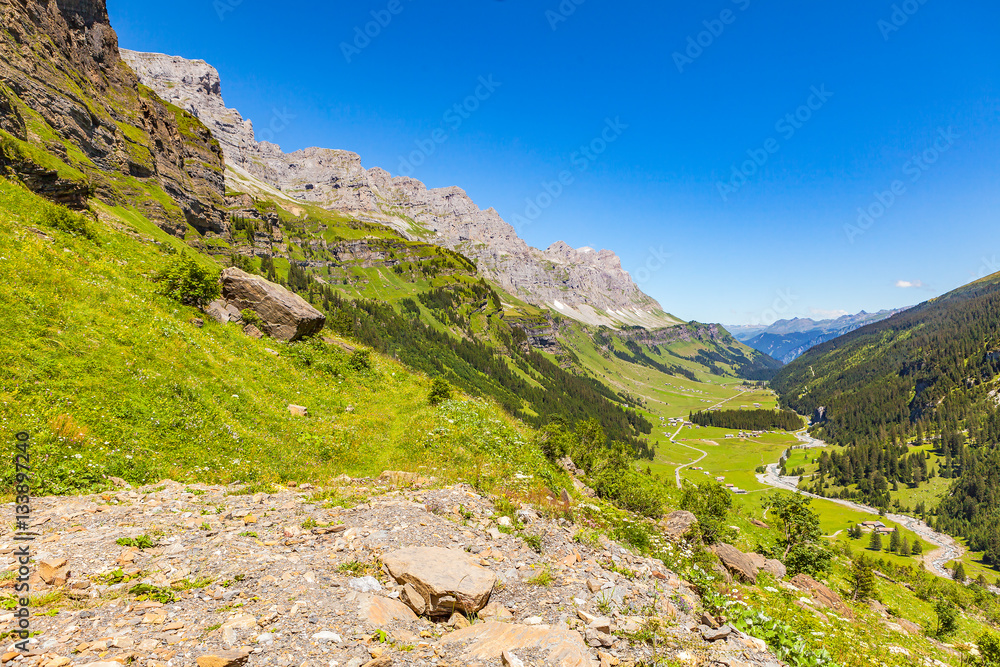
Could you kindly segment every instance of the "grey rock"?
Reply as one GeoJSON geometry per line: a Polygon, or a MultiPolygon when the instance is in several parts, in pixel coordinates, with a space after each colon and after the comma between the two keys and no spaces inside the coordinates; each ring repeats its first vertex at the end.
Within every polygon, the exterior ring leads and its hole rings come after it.
{"type": "Polygon", "coordinates": [[[234,267],[223,270],[221,277],[223,298],[228,302],[227,309],[251,309],[259,315],[262,321],[263,332],[275,339],[286,342],[293,341],[319,332],[325,324],[325,316],[302,298],[278,284],[268,281],[262,277],[248,274],[234,267]]]}
{"type": "Polygon", "coordinates": [[[497,579],[494,573],[473,563],[464,552],[432,547],[413,547],[392,552],[383,556],[382,561],[389,573],[399,584],[411,586],[426,603],[425,614],[432,616],[450,616],[455,610],[469,614],[476,613],[488,603],[497,579]]]}
{"type": "Polygon", "coordinates": [[[659,525],[669,539],[676,542],[686,535],[697,522],[696,516],[692,513],[688,511],[679,510],[671,513],[662,520],[659,525]]]}
{"type": "Polygon", "coordinates": [[[747,583],[755,584],[757,579],[758,569],[749,555],[744,553],[732,546],[724,543],[720,543],[713,546],[712,550],[719,558],[724,566],[736,577],[747,583]]]}
{"type": "Polygon", "coordinates": [[[376,592],[382,590],[382,586],[378,580],[371,576],[364,576],[366,577],[353,578],[348,581],[348,586],[352,589],[361,592],[376,592]]]}
{"type": "Polygon", "coordinates": [[[701,631],[702,636],[705,641],[712,642],[718,641],[727,638],[732,632],[732,628],[728,625],[724,625],[717,629],[714,629],[706,626],[702,626],[701,631]]]}

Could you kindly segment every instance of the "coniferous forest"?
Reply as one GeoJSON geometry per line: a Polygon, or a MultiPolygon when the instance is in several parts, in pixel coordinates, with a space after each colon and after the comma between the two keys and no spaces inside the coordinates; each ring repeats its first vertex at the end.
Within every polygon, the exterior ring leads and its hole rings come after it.
{"type": "Polygon", "coordinates": [[[704,426],[732,429],[759,431],[778,429],[789,431],[801,429],[804,423],[801,417],[793,411],[778,411],[763,409],[745,409],[743,410],[726,410],[704,411],[690,414],[689,419],[692,423],[704,426]]]}

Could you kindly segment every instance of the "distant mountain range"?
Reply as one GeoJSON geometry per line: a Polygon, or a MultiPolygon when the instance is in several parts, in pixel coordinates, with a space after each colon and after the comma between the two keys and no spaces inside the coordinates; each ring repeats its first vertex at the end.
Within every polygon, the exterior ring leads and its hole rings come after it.
{"type": "Polygon", "coordinates": [[[731,325],[725,327],[737,340],[786,364],[791,362],[813,347],[863,327],[886,319],[907,309],[895,309],[869,313],[863,311],[857,314],[843,316],[839,318],[818,321],[808,318],[796,318],[777,321],[769,326],[731,325]]]}

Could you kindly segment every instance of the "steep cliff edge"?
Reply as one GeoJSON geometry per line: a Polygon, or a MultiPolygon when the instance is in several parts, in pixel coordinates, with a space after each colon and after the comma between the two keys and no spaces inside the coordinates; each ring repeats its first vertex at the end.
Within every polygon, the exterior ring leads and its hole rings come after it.
{"type": "Polygon", "coordinates": [[[543,251],[528,246],[494,208],[480,209],[464,191],[457,187],[430,189],[416,179],[392,176],[381,168],[364,169],[359,154],[341,150],[309,148],[286,154],[275,144],[256,141],[252,123],[223,103],[219,73],[207,63],[171,56],[122,50],[121,55],[143,82],[169,102],[191,112],[207,125],[221,145],[227,162],[227,183],[231,189],[271,195],[277,192],[289,199],[308,202],[368,221],[391,225],[409,238],[422,240],[455,250],[475,260],[481,274],[519,298],[591,324],[623,324],[659,327],[678,323],[656,301],[641,291],[621,265],[619,258],[610,251],[575,250],[560,242],[543,251]]]}
{"type": "Polygon", "coordinates": [[[33,190],[62,203],[82,207],[91,195],[113,205],[135,206],[169,231],[180,234],[190,225],[201,231],[223,230],[224,165],[220,147],[206,127],[176,107],[167,104],[141,83],[121,60],[115,32],[110,26],[104,0],[0,0],[3,29],[0,33],[0,172],[18,178],[33,190]]]}

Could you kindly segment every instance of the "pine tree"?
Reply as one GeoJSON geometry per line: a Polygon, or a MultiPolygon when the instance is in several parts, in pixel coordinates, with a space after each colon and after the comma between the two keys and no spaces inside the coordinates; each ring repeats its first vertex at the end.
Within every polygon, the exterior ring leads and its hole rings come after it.
{"type": "Polygon", "coordinates": [[[922,547],[921,543],[919,539],[915,539],[911,547],[911,551],[913,555],[922,555],[922,547]]]}
{"type": "Polygon", "coordinates": [[[967,578],[964,566],[960,561],[953,571],[953,577],[956,581],[961,582],[965,582],[966,578],[967,578]]]}
{"type": "Polygon", "coordinates": [[[899,551],[899,555],[907,557],[911,555],[911,549],[910,544],[908,539],[904,537],[902,540],[899,551]]]}
{"type": "Polygon", "coordinates": [[[890,538],[889,551],[893,553],[898,553],[901,545],[900,539],[901,537],[900,532],[898,526],[892,531],[890,538]]]}
{"type": "Polygon", "coordinates": [[[862,553],[853,562],[848,581],[852,591],[852,599],[863,602],[874,598],[876,594],[876,582],[872,560],[862,553]]]}
{"type": "Polygon", "coordinates": [[[883,547],[881,534],[879,533],[877,529],[874,529],[871,535],[869,545],[869,549],[874,551],[881,552],[883,547]]]}

